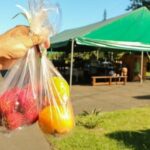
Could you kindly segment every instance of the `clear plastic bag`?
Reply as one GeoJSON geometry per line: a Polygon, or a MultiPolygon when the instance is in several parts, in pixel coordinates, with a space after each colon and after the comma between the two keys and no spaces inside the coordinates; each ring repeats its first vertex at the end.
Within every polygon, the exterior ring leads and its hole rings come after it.
{"type": "MultiPolygon", "coordinates": [[[[5,78],[0,84],[0,124],[4,130],[5,129],[9,131],[20,128],[24,126],[30,125],[38,121],[39,126],[44,133],[53,134],[61,134],[69,132],[74,126],[74,116],[72,106],[70,100],[70,89],[68,84],[58,71],[53,65],[51,61],[48,59],[46,54],[47,52],[44,44],[41,44],[29,49],[27,55],[15,64],[5,77],[5,78]]],[[[48,13],[54,6],[47,8],[47,5],[45,5],[44,0],[29,0],[29,5],[30,11],[26,11],[23,7],[19,6],[23,11],[27,17],[29,21],[30,25],[31,33],[38,34],[44,36],[46,40],[50,35],[54,33],[54,29],[50,23],[48,17],[48,13]]]]}
{"type": "Polygon", "coordinates": [[[52,63],[48,60],[46,56],[43,55],[41,59],[41,79],[42,85],[44,85],[43,90],[42,96],[44,96],[44,100],[40,101],[43,103],[39,105],[43,107],[42,108],[39,114],[39,121],[38,119],[39,125],[44,133],[49,133],[53,134],[57,133],[60,134],[68,132],[73,128],[74,124],[74,117],[72,107],[70,101],[70,89],[68,84],[65,80],[59,73],[55,68],[52,63]]]}
{"type": "Polygon", "coordinates": [[[14,129],[22,127],[22,126],[31,124],[37,121],[38,119],[38,115],[40,107],[39,103],[40,99],[38,98],[40,93],[40,89],[38,81],[38,74],[40,73],[38,69],[40,64],[38,60],[39,58],[38,53],[34,50],[36,49],[32,48],[28,52],[27,56],[22,59],[15,64],[12,69],[8,72],[4,78],[4,79],[0,84],[0,107],[1,125],[5,127],[9,130],[14,130],[14,129]]]}

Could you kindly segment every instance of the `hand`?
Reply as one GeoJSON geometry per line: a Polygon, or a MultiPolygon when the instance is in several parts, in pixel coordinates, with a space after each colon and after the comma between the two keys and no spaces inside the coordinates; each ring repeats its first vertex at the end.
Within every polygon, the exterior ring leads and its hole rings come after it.
{"type": "MultiPolygon", "coordinates": [[[[10,67],[16,60],[24,56],[29,48],[33,47],[34,46],[42,43],[46,43],[47,42],[43,37],[33,34],[30,33],[30,31],[29,27],[20,25],[22,26],[17,26],[14,28],[8,31],[2,35],[0,37],[0,69],[6,69],[10,67]]],[[[48,48],[50,44],[46,46],[48,48]]]]}
{"type": "Polygon", "coordinates": [[[9,59],[16,59],[22,57],[26,54],[27,50],[35,45],[40,44],[44,42],[44,38],[41,37],[37,35],[33,34],[31,36],[29,28],[26,26],[16,26],[16,27],[12,29],[0,36],[0,57],[3,57],[9,59]]]}

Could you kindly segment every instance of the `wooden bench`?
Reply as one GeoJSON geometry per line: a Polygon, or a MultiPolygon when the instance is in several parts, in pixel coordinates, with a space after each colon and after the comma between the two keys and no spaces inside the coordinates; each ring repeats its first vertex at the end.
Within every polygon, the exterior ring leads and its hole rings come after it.
{"type": "Polygon", "coordinates": [[[93,76],[91,77],[92,79],[92,84],[93,86],[98,85],[104,85],[105,84],[112,85],[113,81],[114,82],[117,84],[121,84],[125,85],[127,81],[127,76],[93,76]],[[98,81],[98,79],[103,79],[106,81],[98,81]]]}

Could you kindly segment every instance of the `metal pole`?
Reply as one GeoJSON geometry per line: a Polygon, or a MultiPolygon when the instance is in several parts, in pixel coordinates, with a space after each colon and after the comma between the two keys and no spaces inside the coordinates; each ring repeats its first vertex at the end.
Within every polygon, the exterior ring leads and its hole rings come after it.
{"type": "Polygon", "coordinates": [[[74,39],[72,39],[71,44],[71,56],[70,69],[70,90],[71,92],[72,83],[73,69],[73,61],[74,47],[74,39]]]}
{"type": "Polygon", "coordinates": [[[143,60],[144,55],[143,54],[143,50],[141,53],[141,74],[140,72],[141,76],[140,81],[141,85],[143,82],[143,62],[144,58],[143,60]]]}
{"type": "Polygon", "coordinates": [[[97,57],[97,61],[99,58],[99,51],[98,49],[96,53],[97,57]]]}

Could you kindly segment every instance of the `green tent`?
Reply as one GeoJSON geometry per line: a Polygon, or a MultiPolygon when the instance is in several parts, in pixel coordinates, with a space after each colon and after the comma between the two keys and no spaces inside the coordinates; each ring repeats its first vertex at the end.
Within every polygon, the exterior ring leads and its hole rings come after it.
{"type": "MultiPolygon", "coordinates": [[[[72,40],[74,40],[78,37],[79,37],[83,36],[92,31],[102,27],[122,17],[126,15],[122,15],[117,17],[109,19],[108,20],[95,23],[85,26],[73,29],[66,30],[55,35],[56,36],[51,37],[51,47],[53,50],[62,51],[66,51],[67,47],[70,51],[70,45],[72,40]]],[[[89,50],[89,46],[88,44],[88,48],[89,50]]],[[[82,50],[80,48],[80,47],[78,49],[82,50]]],[[[77,48],[76,46],[75,49],[77,48]]]]}
{"type": "Polygon", "coordinates": [[[86,45],[102,47],[117,49],[129,50],[136,51],[150,51],[150,12],[147,8],[143,7],[141,8],[136,10],[106,25],[102,27],[96,29],[82,36],[76,38],[77,43],[82,45],[86,45]]]}
{"type": "MultiPolygon", "coordinates": [[[[66,50],[67,47],[70,51],[71,46],[71,42],[73,39],[78,46],[100,47],[123,50],[138,51],[150,51],[150,11],[145,7],[143,7],[136,10],[120,16],[104,21],[96,23],[82,27],[74,29],[67,30],[60,33],[51,38],[52,47],[51,48],[55,50],[55,49],[60,50],[66,50]]],[[[77,50],[77,46],[73,48],[77,50]]]]}

